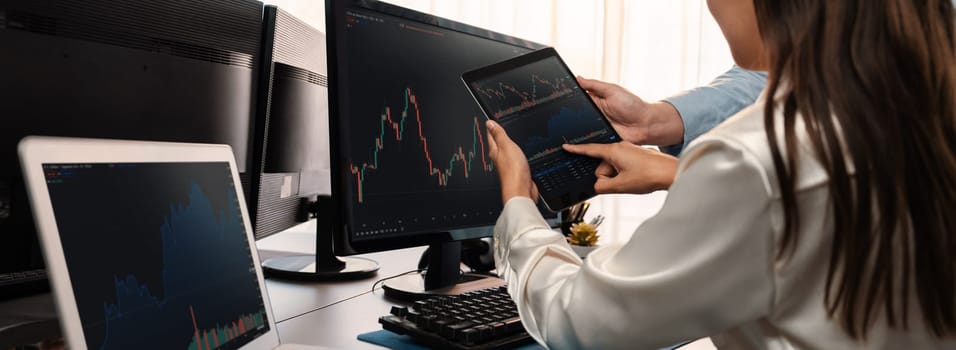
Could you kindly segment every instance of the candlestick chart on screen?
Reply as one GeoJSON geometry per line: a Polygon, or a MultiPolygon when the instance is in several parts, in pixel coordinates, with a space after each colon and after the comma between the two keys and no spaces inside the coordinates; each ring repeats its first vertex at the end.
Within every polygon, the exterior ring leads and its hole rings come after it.
{"type": "Polygon", "coordinates": [[[471,69],[505,60],[529,51],[523,47],[479,38],[464,32],[426,28],[416,22],[355,10],[346,34],[348,49],[339,62],[345,64],[337,93],[340,110],[334,115],[337,135],[333,135],[336,152],[343,158],[333,175],[339,193],[347,200],[349,229],[356,240],[378,236],[440,232],[492,224],[500,212],[500,185],[489,154],[484,114],[461,82],[461,74],[471,69]]]}
{"type": "MultiPolygon", "coordinates": [[[[410,88],[406,88],[403,93],[404,103],[400,110],[393,111],[392,107],[386,106],[380,117],[380,124],[369,151],[370,156],[368,160],[350,165],[350,172],[355,178],[357,196],[360,203],[364,201],[363,190],[364,184],[369,174],[379,169],[379,158],[389,156],[388,152],[393,148],[419,146],[425,167],[421,167],[421,173],[432,179],[436,188],[448,187],[450,181],[465,181],[473,176],[488,176],[493,170],[493,165],[487,157],[484,132],[484,128],[476,116],[468,126],[468,132],[459,132],[460,135],[471,134],[470,138],[459,139],[462,143],[453,149],[436,152],[432,151],[424,130],[429,129],[424,124],[418,98],[410,88]]],[[[463,130],[466,124],[459,125],[463,130]]]]}

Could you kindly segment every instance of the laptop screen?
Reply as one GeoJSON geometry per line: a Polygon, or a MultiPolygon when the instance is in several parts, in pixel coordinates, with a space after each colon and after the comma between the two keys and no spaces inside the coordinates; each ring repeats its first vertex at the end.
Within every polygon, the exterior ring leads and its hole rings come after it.
{"type": "Polygon", "coordinates": [[[268,331],[269,324],[241,211],[228,162],[193,163],[44,164],[43,168],[87,346],[92,349],[192,349],[237,348],[268,331]]]}

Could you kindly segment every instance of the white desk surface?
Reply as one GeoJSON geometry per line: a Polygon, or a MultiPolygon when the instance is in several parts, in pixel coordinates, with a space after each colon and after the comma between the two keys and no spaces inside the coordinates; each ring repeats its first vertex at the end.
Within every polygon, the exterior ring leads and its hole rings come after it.
{"type": "MultiPolygon", "coordinates": [[[[377,321],[380,316],[386,315],[397,302],[386,300],[381,289],[371,292],[372,284],[381,279],[409,271],[416,267],[419,257],[426,247],[417,247],[386,252],[361,255],[379,262],[380,270],[376,276],[359,280],[332,282],[300,282],[266,278],[266,285],[282,342],[322,346],[341,349],[382,349],[377,346],[357,340],[356,335],[381,329],[377,321]]],[[[257,245],[262,259],[275,256],[309,253],[315,253],[315,225],[312,221],[258,241],[257,245]]],[[[55,320],[55,309],[49,294],[0,303],[3,307],[0,316],[31,316],[30,321],[38,321],[44,318],[55,320]],[[13,312],[16,306],[27,311],[13,312]],[[34,313],[46,315],[37,317],[34,313]]],[[[714,348],[708,339],[702,339],[682,348],[688,350],[708,350],[714,348]]],[[[57,325],[52,321],[36,332],[42,336],[50,336],[51,331],[58,333],[57,325]]],[[[20,328],[17,335],[25,335],[20,328]]]]}
{"type": "MultiPolygon", "coordinates": [[[[385,300],[382,290],[371,292],[372,284],[379,280],[415,269],[425,246],[363,255],[380,263],[380,269],[375,277],[357,280],[332,282],[300,282],[266,278],[266,285],[277,320],[280,340],[284,343],[306,344],[345,349],[383,349],[381,347],[357,340],[358,334],[379,330],[378,318],[388,313],[393,303],[385,300]]],[[[311,221],[257,242],[261,259],[293,253],[315,253],[315,222],[311,221]]]]}
{"type": "MultiPolygon", "coordinates": [[[[370,291],[373,283],[379,279],[413,270],[417,267],[418,260],[425,246],[370,254],[359,255],[380,262],[378,274],[370,278],[348,281],[318,282],[306,282],[267,278],[266,286],[277,322],[282,322],[296,316],[326,307],[335,303],[370,291]]],[[[315,220],[306,223],[266,238],[257,242],[261,259],[277,256],[300,254],[315,254],[315,220]]]]}
{"type": "Polygon", "coordinates": [[[341,349],[384,349],[382,347],[358,340],[357,335],[382,329],[377,319],[389,313],[391,305],[397,305],[385,299],[383,290],[372,291],[327,307],[278,324],[279,337],[282,342],[316,345],[341,349]]]}
{"type": "MultiPolygon", "coordinates": [[[[377,321],[379,317],[387,314],[392,306],[398,303],[385,299],[383,290],[372,291],[364,294],[278,324],[279,336],[282,342],[316,345],[339,349],[385,349],[382,347],[358,340],[357,335],[364,333],[380,330],[381,326],[377,321]]],[[[679,350],[716,350],[709,338],[703,338],[684,346],[679,350]]]]}
{"type": "MultiPolygon", "coordinates": [[[[272,279],[267,279],[266,284],[278,323],[279,336],[282,342],[315,345],[341,349],[384,349],[378,346],[358,340],[356,335],[381,329],[378,318],[389,313],[391,307],[399,302],[386,300],[382,290],[371,291],[372,284],[380,279],[406,272],[415,268],[424,246],[387,252],[363,255],[379,262],[380,268],[378,275],[372,278],[353,281],[325,283],[303,282],[291,282],[272,279]]],[[[290,253],[313,253],[315,245],[314,222],[301,225],[257,242],[261,255],[275,256],[290,253]]],[[[688,350],[705,350],[716,349],[708,339],[704,338],[681,348],[688,350]]]]}

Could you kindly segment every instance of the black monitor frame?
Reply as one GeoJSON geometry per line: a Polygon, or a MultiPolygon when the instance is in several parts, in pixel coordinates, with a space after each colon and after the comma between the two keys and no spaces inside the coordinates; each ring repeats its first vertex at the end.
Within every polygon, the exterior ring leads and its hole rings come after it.
{"type": "Polygon", "coordinates": [[[252,159],[256,167],[257,176],[251,179],[251,189],[246,193],[256,238],[261,239],[308,220],[308,209],[318,195],[327,195],[330,187],[329,171],[328,132],[326,43],[323,33],[276,6],[266,5],[263,10],[261,48],[254,130],[252,159]]]}
{"type": "MultiPolygon", "coordinates": [[[[449,288],[457,282],[459,269],[461,241],[492,236],[494,221],[476,225],[397,236],[355,240],[353,229],[349,226],[347,217],[352,209],[349,201],[351,188],[349,182],[350,149],[343,144],[350,141],[347,128],[339,119],[348,117],[343,114],[343,91],[347,89],[348,82],[340,76],[345,54],[339,47],[345,45],[344,21],[347,8],[357,8],[420,23],[426,26],[432,26],[514,46],[522,51],[529,52],[546,47],[537,43],[374,0],[326,0],[326,14],[329,72],[330,147],[332,154],[332,203],[326,213],[319,212],[319,220],[331,220],[331,235],[336,255],[350,255],[428,245],[430,253],[427,260],[431,270],[425,275],[425,291],[440,288],[449,288]]],[[[552,224],[556,223],[557,214],[547,215],[552,224]]],[[[450,83],[466,92],[458,80],[450,83]]]]}
{"type": "Polygon", "coordinates": [[[355,6],[431,26],[435,26],[511,45],[531,51],[544,48],[544,45],[458,22],[374,0],[328,0],[326,14],[330,94],[329,98],[330,126],[330,146],[333,158],[332,167],[332,196],[336,204],[331,215],[322,217],[334,219],[335,238],[344,238],[334,240],[336,255],[350,255],[464,240],[489,236],[494,224],[425,233],[407,236],[379,238],[372,240],[353,241],[351,229],[345,221],[343,214],[350,209],[344,199],[350,189],[347,179],[349,170],[344,166],[349,162],[348,150],[340,146],[344,142],[349,142],[338,119],[342,117],[338,90],[342,89],[338,68],[343,55],[339,51],[338,46],[342,35],[339,31],[342,18],[338,15],[344,12],[345,8],[355,6]]]}
{"type": "Polygon", "coordinates": [[[0,39],[6,50],[0,57],[5,76],[0,84],[5,110],[4,120],[0,124],[0,250],[0,273],[42,268],[42,261],[16,152],[16,144],[23,136],[34,135],[231,144],[246,192],[250,178],[257,176],[251,153],[251,121],[255,107],[255,78],[261,28],[262,3],[250,0],[219,0],[179,3],[141,1],[132,6],[119,6],[109,0],[71,1],[33,1],[19,0],[0,3],[0,39]]]}
{"type": "MultiPolygon", "coordinates": [[[[256,239],[261,239],[308,220],[317,211],[328,213],[330,184],[329,149],[327,61],[325,35],[289,13],[273,5],[266,5],[263,12],[262,63],[260,71],[254,159],[259,167],[259,177],[252,179],[252,189],[247,193],[256,239]]],[[[333,253],[329,225],[332,221],[319,218],[317,225],[316,254],[284,255],[265,259],[262,263],[264,272],[270,277],[311,281],[355,279],[375,275],[379,265],[372,260],[360,258],[337,258],[333,253]]]]}

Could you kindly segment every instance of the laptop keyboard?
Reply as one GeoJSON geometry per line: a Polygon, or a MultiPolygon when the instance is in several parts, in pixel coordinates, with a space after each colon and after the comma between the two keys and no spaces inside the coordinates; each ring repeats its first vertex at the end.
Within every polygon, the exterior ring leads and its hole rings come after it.
{"type": "Polygon", "coordinates": [[[33,270],[21,271],[0,274],[0,300],[5,300],[47,292],[50,290],[46,269],[37,269],[33,270]]]}

